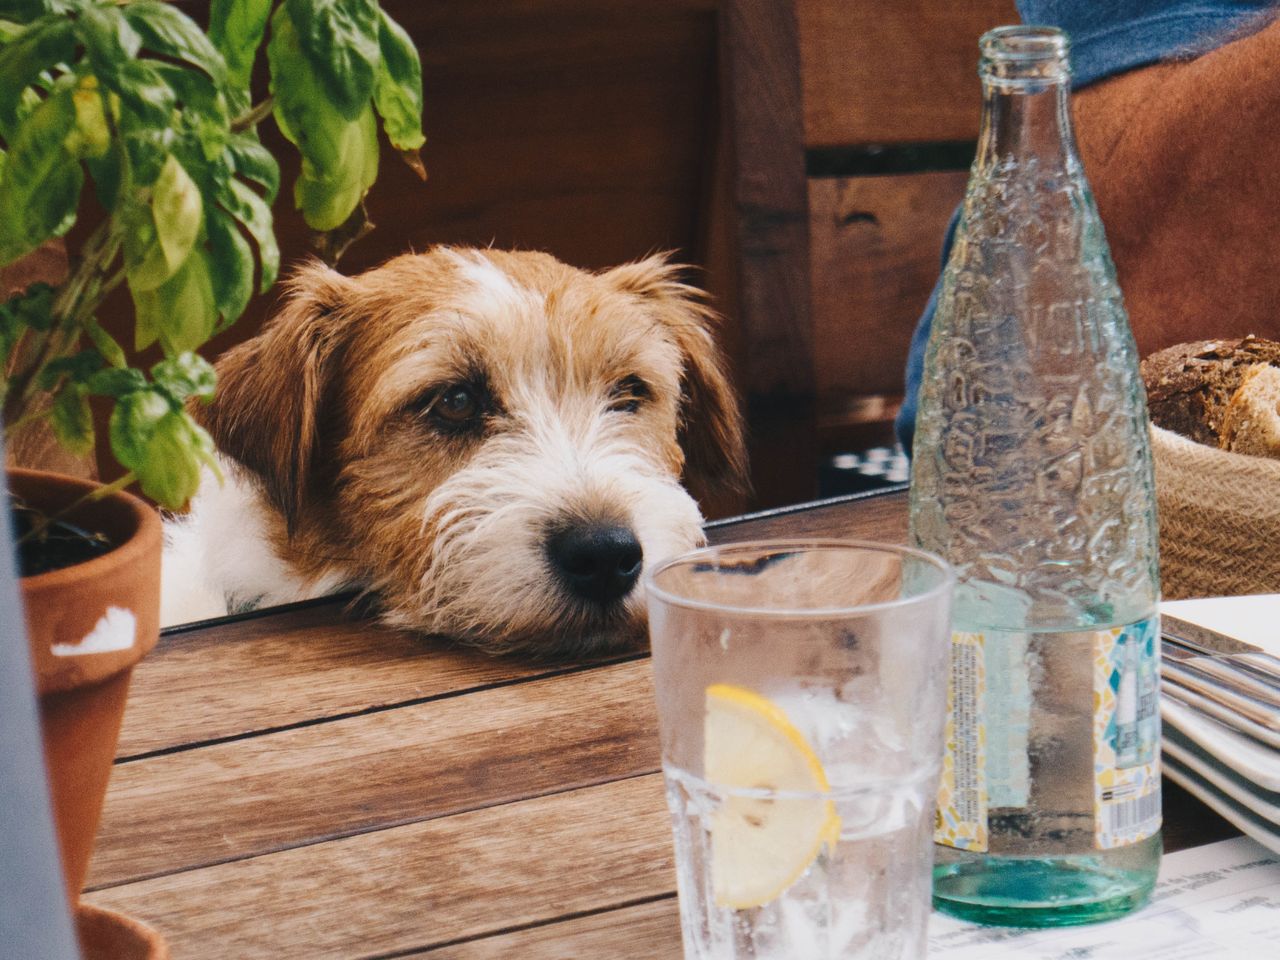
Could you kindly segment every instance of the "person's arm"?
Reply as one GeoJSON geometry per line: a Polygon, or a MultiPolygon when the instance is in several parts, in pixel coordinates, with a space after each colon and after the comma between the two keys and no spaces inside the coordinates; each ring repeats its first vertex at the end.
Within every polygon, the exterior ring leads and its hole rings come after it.
{"type": "Polygon", "coordinates": [[[1141,355],[1178,342],[1249,334],[1280,340],[1280,272],[1276,251],[1280,222],[1280,22],[1273,19],[1255,33],[1231,41],[1193,60],[1164,62],[1124,73],[1075,93],[1073,106],[1080,149],[1103,219],[1141,355]]]}

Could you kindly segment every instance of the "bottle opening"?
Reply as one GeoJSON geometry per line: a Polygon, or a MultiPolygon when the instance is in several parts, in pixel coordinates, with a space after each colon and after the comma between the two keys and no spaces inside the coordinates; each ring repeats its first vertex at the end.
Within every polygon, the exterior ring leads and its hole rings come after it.
{"type": "Polygon", "coordinates": [[[1017,86],[1037,86],[1066,81],[1070,78],[1069,55],[1069,38],[1057,27],[1026,25],[996,27],[982,36],[979,43],[981,53],[980,72],[984,79],[1017,86]]]}

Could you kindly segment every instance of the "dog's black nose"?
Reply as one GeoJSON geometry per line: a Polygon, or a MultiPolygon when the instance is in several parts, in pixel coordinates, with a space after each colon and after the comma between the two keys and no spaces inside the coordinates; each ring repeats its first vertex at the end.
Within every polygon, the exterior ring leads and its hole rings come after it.
{"type": "Polygon", "coordinates": [[[624,596],[635,584],[642,566],[642,549],[633,532],[628,527],[600,524],[584,524],[567,527],[554,533],[547,540],[546,551],[558,576],[571,591],[581,598],[598,603],[606,603],[624,596]]]}

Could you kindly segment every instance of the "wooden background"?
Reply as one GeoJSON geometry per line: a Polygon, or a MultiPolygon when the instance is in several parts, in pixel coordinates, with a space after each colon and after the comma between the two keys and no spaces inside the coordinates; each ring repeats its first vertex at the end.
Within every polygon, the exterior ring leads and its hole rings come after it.
{"type": "MultiPolygon", "coordinates": [[[[420,46],[424,69],[427,184],[420,183],[387,148],[368,206],[377,231],[348,251],[341,269],[354,273],[402,251],[440,242],[543,249],[584,268],[604,267],[666,248],[700,269],[693,278],[712,290],[726,319],[721,335],[749,414],[755,495],[736,509],[804,500],[816,494],[816,463],[821,454],[889,440],[910,334],[936,275],[942,229],[962,189],[979,115],[976,39],[985,28],[1017,19],[1011,0],[852,2],[843,0],[382,0],[420,46]]],[[[307,254],[307,232],[291,202],[296,165],[269,122],[264,139],[289,159],[275,213],[285,262],[307,254]]],[[[256,299],[241,322],[207,349],[209,357],[253,334],[277,304],[273,291],[256,299]]],[[[132,313],[125,293],[109,305],[108,325],[124,330],[132,313]]],[[[207,21],[208,0],[178,0],[200,22],[207,21]]],[[[104,448],[98,459],[112,477],[104,448]]]]}

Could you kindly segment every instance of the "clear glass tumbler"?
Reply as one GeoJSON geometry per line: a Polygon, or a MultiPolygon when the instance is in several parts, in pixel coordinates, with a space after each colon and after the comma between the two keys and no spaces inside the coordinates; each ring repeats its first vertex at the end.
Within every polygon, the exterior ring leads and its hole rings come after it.
{"type": "Polygon", "coordinates": [[[953,572],[942,560],[921,550],[854,541],[808,540],[746,543],[709,548],[667,561],[651,571],[646,581],[664,772],[674,831],[684,949],[687,960],[862,957],[901,960],[924,958],[930,901],[935,795],[943,753],[953,572]]]}

